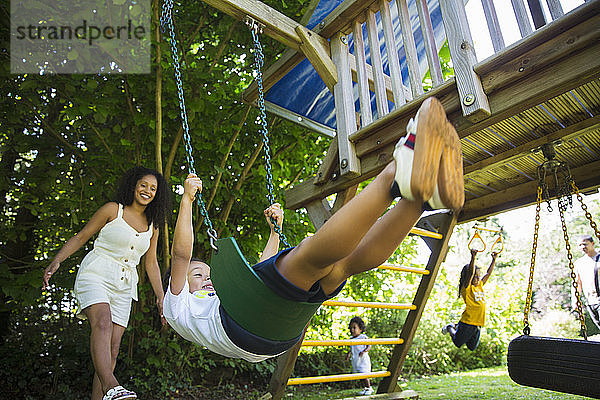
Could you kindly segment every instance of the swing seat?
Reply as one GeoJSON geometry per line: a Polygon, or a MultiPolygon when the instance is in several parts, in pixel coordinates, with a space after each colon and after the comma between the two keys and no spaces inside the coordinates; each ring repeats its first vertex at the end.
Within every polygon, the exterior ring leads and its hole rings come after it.
{"type": "Polygon", "coordinates": [[[216,240],[217,251],[213,251],[211,259],[211,280],[222,305],[228,314],[242,327],[253,334],[270,340],[281,341],[291,340],[301,335],[305,327],[321,305],[320,303],[297,302],[282,298],[266,286],[248,263],[239,248],[234,238],[230,237],[216,240]]]}
{"type": "Polygon", "coordinates": [[[600,342],[541,337],[522,335],[511,341],[509,345],[507,358],[509,375],[514,382],[522,385],[596,398],[600,398],[600,342]]]}

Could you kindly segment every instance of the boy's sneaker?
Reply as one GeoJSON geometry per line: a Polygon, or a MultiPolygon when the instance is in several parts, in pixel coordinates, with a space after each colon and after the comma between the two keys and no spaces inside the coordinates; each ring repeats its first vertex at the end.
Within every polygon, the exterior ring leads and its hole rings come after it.
{"type": "Polygon", "coordinates": [[[103,400],[118,400],[133,399],[137,399],[137,395],[133,392],[126,389],[119,385],[112,388],[108,390],[106,394],[103,396],[103,400]]]}
{"type": "Polygon", "coordinates": [[[358,394],[363,395],[370,395],[374,393],[374,391],[372,387],[366,387],[358,394]]]}
{"type": "Polygon", "coordinates": [[[444,327],[442,329],[442,333],[445,334],[450,334],[450,328],[455,326],[453,325],[455,324],[449,323],[451,324],[448,324],[444,327]]]}
{"type": "Polygon", "coordinates": [[[424,101],[414,118],[408,122],[406,136],[400,139],[395,148],[393,155],[396,162],[396,170],[395,183],[392,188],[392,196],[400,195],[404,198],[411,200],[419,200],[429,204],[432,209],[450,208],[456,211],[460,209],[464,202],[464,184],[462,176],[462,156],[459,139],[454,128],[447,119],[442,104],[435,98],[431,97],[424,101]]]}
{"type": "Polygon", "coordinates": [[[438,183],[432,197],[429,201],[430,206],[435,209],[444,208],[448,208],[457,212],[464,206],[464,189],[463,166],[463,160],[460,140],[454,128],[451,123],[447,121],[448,129],[447,127],[446,145],[442,154],[438,176],[438,183]]]}

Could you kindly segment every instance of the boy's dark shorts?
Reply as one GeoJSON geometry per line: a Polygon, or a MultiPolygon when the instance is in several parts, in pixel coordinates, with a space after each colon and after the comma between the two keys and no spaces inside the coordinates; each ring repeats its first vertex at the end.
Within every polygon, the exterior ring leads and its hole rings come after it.
{"type": "MultiPolygon", "coordinates": [[[[270,258],[251,267],[269,289],[279,296],[286,299],[300,302],[321,303],[336,296],[343,288],[346,282],[343,282],[335,291],[328,295],[322,289],[320,282],[316,282],[308,291],[303,290],[292,283],[279,273],[275,264],[277,259],[293,249],[293,247],[281,251],[277,254],[270,258]]],[[[243,349],[252,353],[262,355],[277,355],[287,350],[292,347],[300,340],[302,333],[297,337],[288,341],[276,341],[263,338],[255,335],[249,332],[235,322],[227,313],[221,305],[219,310],[224,328],[228,336],[234,344],[243,349]]]]}

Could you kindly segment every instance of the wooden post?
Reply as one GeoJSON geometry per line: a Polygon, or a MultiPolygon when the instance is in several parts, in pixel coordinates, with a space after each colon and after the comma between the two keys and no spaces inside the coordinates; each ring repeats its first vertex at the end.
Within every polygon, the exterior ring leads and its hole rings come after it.
{"type": "Polygon", "coordinates": [[[368,78],[366,62],[364,41],[362,31],[362,24],[356,19],[353,23],[353,32],[355,61],[356,66],[360,108],[361,122],[361,126],[369,125],[373,119],[371,105],[371,101],[368,78]]]}
{"type": "Polygon", "coordinates": [[[414,99],[424,93],[421,78],[419,65],[415,42],[410,21],[410,17],[407,4],[407,0],[396,0],[399,18],[402,34],[406,60],[409,73],[409,78],[411,90],[414,99]]]}
{"type": "Polygon", "coordinates": [[[517,22],[522,38],[523,38],[529,35],[533,32],[523,0],[511,0],[513,8],[517,22]]]}
{"type": "Polygon", "coordinates": [[[561,5],[559,0],[546,0],[547,2],[550,13],[553,20],[555,20],[563,16],[564,12],[561,5]]]}
{"type": "Polygon", "coordinates": [[[504,42],[493,0],[482,0],[482,4],[490,35],[493,46],[495,52],[499,52],[501,50],[505,47],[505,42],[504,42]]]}
{"type": "Polygon", "coordinates": [[[414,310],[411,310],[408,314],[401,332],[400,338],[404,339],[404,343],[400,345],[395,345],[388,369],[391,375],[383,379],[378,388],[378,393],[389,393],[395,390],[398,378],[403,364],[411,345],[421,317],[430,293],[432,289],[440,266],[446,255],[448,248],[448,243],[452,232],[457,220],[457,214],[433,214],[423,218],[420,222],[433,225],[437,228],[435,230],[443,235],[443,239],[436,240],[432,239],[425,240],[431,249],[431,254],[426,269],[431,273],[422,277],[414,299],[412,303],[418,307],[414,310]]]}
{"type": "Polygon", "coordinates": [[[337,68],[338,74],[338,79],[337,83],[334,87],[334,95],[337,124],[337,134],[340,170],[341,175],[350,177],[360,175],[360,162],[355,149],[354,144],[349,141],[349,136],[356,131],[356,119],[352,83],[352,79],[349,60],[349,53],[347,36],[341,32],[339,32],[332,37],[330,44],[333,61],[337,68]]]}
{"type": "Polygon", "coordinates": [[[292,372],[306,332],[306,327],[299,342],[283,354],[277,358],[277,364],[270,381],[268,392],[272,395],[272,400],[281,400],[287,386],[287,382],[292,372]]]}
{"type": "Polygon", "coordinates": [[[366,14],[366,21],[369,44],[369,48],[374,78],[375,93],[377,108],[377,116],[379,120],[385,115],[389,113],[386,91],[385,81],[381,56],[380,46],[376,21],[375,14],[372,10],[367,9],[366,14]]]}
{"type": "Polygon", "coordinates": [[[300,44],[300,48],[304,53],[319,75],[329,89],[329,90],[333,92],[333,88],[337,81],[337,70],[330,57],[330,53],[329,46],[325,46],[322,41],[316,39],[317,35],[303,26],[299,25],[294,29],[298,35],[302,40],[302,44],[300,44]]]}
{"type": "Polygon", "coordinates": [[[443,17],[444,25],[448,40],[452,60],[456,77],[456,84],[458,89],[463,115],[473,122],[477,122],[487,117],[491,114],[488,99],[484,91],[480,80],[473,68],[477,61],[464,6],[462,0],[440,0],[440,5],[443,17]]]}
{"type": "Polygon", "coordinates": [[[438,52],[436,46],[431,19],[426,0],[416,0],[417,8],[427,57],[430,70],[430,74],[433,82],[433,86],[440,86],[443,82],[443,77],[442,75],[438,52]]]}
{"type": "Polygon", "coordinates": [[[389,5],[388,0],[380,0],[379,5],[380,12],[382,23],[386,49],[388,58],[389,71],[391,80],[395,109],[397,109],[406,102],[404,92],[401,72],[393,26],[391,12],[389,5]]]}

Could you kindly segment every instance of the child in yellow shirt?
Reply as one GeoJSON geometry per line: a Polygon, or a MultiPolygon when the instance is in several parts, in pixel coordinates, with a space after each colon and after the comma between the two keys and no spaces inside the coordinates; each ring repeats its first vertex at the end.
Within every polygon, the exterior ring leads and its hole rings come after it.
{"type": "Polygon", "coordinates": [[[459,295],[464,300],[466,307],[462,315],[458,324],[448,324],[443,329],[443,333],[449,333],[454,344],[459,347],[466,343],[468,350],[474,351],[477,347],[479,343],[481,327],[485,325],[485,295],[483,287],[486,283],[494,269],[496,259],[498,254],[494,252],[491,254],[492,260],[485,275],[480,280],[480,268],[475,265],[475,259],[477,254],[477,250],[471,250],[471,258],[470,263],[465,265],[462,269],[459,284],[459,295]]]}

